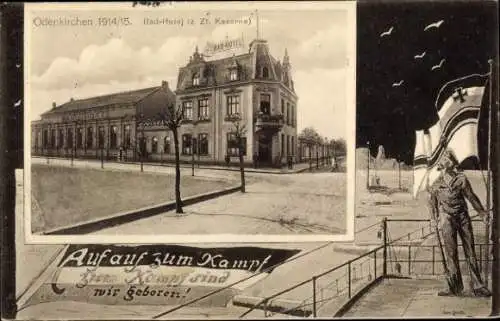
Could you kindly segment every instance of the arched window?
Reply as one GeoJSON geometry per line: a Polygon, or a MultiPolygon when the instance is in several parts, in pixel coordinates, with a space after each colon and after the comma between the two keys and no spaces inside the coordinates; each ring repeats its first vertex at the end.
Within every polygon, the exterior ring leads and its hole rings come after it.
{"type": "Polygon", "coordinates": [[[233,81],[238,80],[238,70],[235,68],[234,68],[230,70],[230,80],[233,81]]]}
{"type": "Polygon", "coordinates": [[[168,154],[169,152],[170,154],[171,146],[170,136],[165,136],[164,141],[164,153],[168,154]]]}
{"type": "Polygon", "coordinates": [[[51,148],[55,148],[56,146],[56,130],[54,129],[52,129],[51,132],[50,144],[51,148]]]}
{"type": "Polygon", "coordinates": [[[269,76],[269,71],[267,67],[263,67],[262,72],[262,77],[264,78],[268,78],[269,76]]]}
{"type": "Polygon", "coordinates": [[[73,148],[73,129],[69,128],[67,130],[67,145],[66,143],[67,148],[73,148]]]}
{"type": "Polygon", "coordinates": [[[157,153],[158,151],[158,139],[155,135],[152,139],[152,149],[151,147],[152,153],[157,153]]]}
{"type": "Polygon", "coordinates": [[[42,144],[43,148],[48,148],[48,129],[44,129],[43,131],[42,144]]]}
{"type": "Polygon", "coordinates": [[[110,141],[110,147],[112,148],[116,148],[117,146],[117,126],[112,126],[110,136],[111,134],[110,141]]]}
{"type": "Polygon", "coordinates": [[[87,130],[87,139],[86,137],[87,148],[92,148],[93,146],[93,127],[88,127],[87,130]]]}
{"type": "Polygon", "coordinates": [[[104,148],[105,132],[105,130],[103,126],[100,126],[98,130],[98,142],[99,148],[104,148]]]}
{"type": "Polygon", "coordinates": [[[77,131],[77,148],[83,148],[83,130],[82,128],[78,128],[77,131]]]}
{"type": "Polygon", "coordinates": [[[58,148],[63,148],[64,144],[64,130],[62,129],[59,130],[58,139],[58,148]]]}
{"type": "Polygon", "coordinates": [[[199,73],[195,73],[193,76],[192,81],[193,86],[198,86],[200,83],[200,77],[199,73]]]}
{"type": "Polygon", "coordinates": [[[124,148],[126,149],[130,147],[131,143],[131,130],[130,125],[125,125],[124,128],[124,148]]]}

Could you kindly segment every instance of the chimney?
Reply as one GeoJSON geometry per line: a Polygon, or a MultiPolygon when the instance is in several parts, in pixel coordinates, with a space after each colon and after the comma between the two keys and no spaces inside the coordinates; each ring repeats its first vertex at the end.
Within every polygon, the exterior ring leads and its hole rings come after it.
{"type": "Polygon", "coordinates": [[[56,102],[52,102],[52,108],[56,108],[56,102]]]}
{"type": "Polygon", "coordinates": [[[74,98],[72,96],[70,99],[70,102],[73,102],[74,100],[74,98]]]}
{"type": "Polygon", "coordinates": [[[162,80],[161,86],[165,88],[168,88],[168,82],[164,80],[162,80]]]}

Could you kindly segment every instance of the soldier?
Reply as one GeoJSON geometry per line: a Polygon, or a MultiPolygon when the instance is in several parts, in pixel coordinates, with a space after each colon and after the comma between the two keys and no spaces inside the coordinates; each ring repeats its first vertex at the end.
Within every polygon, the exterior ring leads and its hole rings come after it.
{"type": "Polygon", "coordinates": [[[472,189],[470,182],[465,175],[457,170],[458,162],[452,152],[447,149],[438,165],[439,176],[429,189],[430,196],[429,201],[433,224],[439,227],[438,231],[441,237],[444,255],[444,262],[448,271],[448,290],[438,291],[438,296],[458,296],[462,294],[463,288],[462,276],[460,270],[458,254],[457,233],[459,234],[462,241],[465,256],[470,273],[472,291],[475,296],[486,297],[492,295],[481,279],[481,277],[474,247],[474,237],[466,199],[468,200],[486,224],[489,219],[488,211],[485,211],[479,199],[472,189]]]}

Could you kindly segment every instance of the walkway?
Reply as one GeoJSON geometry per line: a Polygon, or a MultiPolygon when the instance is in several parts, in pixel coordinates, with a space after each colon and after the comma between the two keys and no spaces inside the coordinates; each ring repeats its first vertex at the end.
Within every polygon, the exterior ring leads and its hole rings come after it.
{"type": "MultiPolygon", "coordinates": [[[[294,165],[292,169],[288,169],[285,165],[283,168],[261,168],[245,167],[245,172],[252,173],[281,174],[288,174],[299,173],[310,169],[310,163],[299,163],[294,165]]],[[[231,171],[239,172],[240,170],[238,166],[233,164],[231,166],[211,165],[202,164],[198,165],[195,160],[195,170],[200,169],[231,171]]],[[[131,162],[123,162],[104,160],[104,167],[114,164],[129,165],[132,167],[140,168],[140,162],[133,161],[131,162]]],[[[147,162],[143,162],[143,166],[152,167],[168,167],[172,168],[176,166],[174,163],[147,162]]],[[[81,163],[94,163],[100,167],[101,161],[97,159],[73,159],[74,164],[81,163]]],[[[63,158],[49,157],[49,164],[55,161],[56,164],[60,164],[61,162],[69,164],[71,163],[71,159],[67,158],[63,158]]],[[[47,157],[36,156],[32,156],[32,160],[36,160],[38,162],[42,162],[47,163],[47,157]]],[[[184,163],[179,166],[185,169],[191,169],[193,165],[184,163]]],[[[312,169],[316,169],[316,163],[312,163],[312,169]]]]}
{"type": "Polygon", "coordinates": [[[305,173],[294,175],[269,175],[257,178],[248,178],[246,193],[234,193],[184,207],[184,215],[177,215],[172,211],[167,212],[107,229],[99,230],[96,234],[105,235],[146,234],[150,235],[165,234],[220,234],[253,235],[257,234],[268,235],[301,234],[344,234],[346,229],[346,175],[342,173],[305,173]]]}
{"type": "Polygon", "coordinates": [[[377,286],[361,297],[359,301],[352,306],[343,317],[350,318],[358,318],[367,317],[374,318],[381,317],[385,318],[446,317],[484,317],[489,316],[491,309],[491,298],[463,297],[441,297],[437,296],[437,292],[443,288],[443,281],[429,278],[430,279],[385,279],[377,286]]]}

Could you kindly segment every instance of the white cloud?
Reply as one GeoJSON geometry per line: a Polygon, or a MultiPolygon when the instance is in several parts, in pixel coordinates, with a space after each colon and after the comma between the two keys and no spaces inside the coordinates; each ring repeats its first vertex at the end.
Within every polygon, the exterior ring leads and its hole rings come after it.
{"type": "Polygon", "coordinates": [[[347,108],[354,108],[354,106],[346,106],[346,73],[345,69],[317,69],[297,71],[294,74],[295,89],[299,97],[298,108],[298,116],[297,123],[299,131],[306,127],[314,126],[320,134],[331,138],[346,137],[347,131],[347,108]]]}
{"type": "Polygon", "coordinates": [[[147,78],[162,75],[168,78],[178,74],[179,62],[186,58],[192,53],[198,38],[190,37],[170,37],[156,50],[146,47],[135,50],[121,39],[114,38],[102,46],[90,45],[82,51],[78,59],[71,59],[64,57],[57,57],[42,75],[34,75],[30,81],[34,88],[49,90],[80,87],[99,84],[108,84],[113,81],[124,83],[141,81],[147,78]]]}

